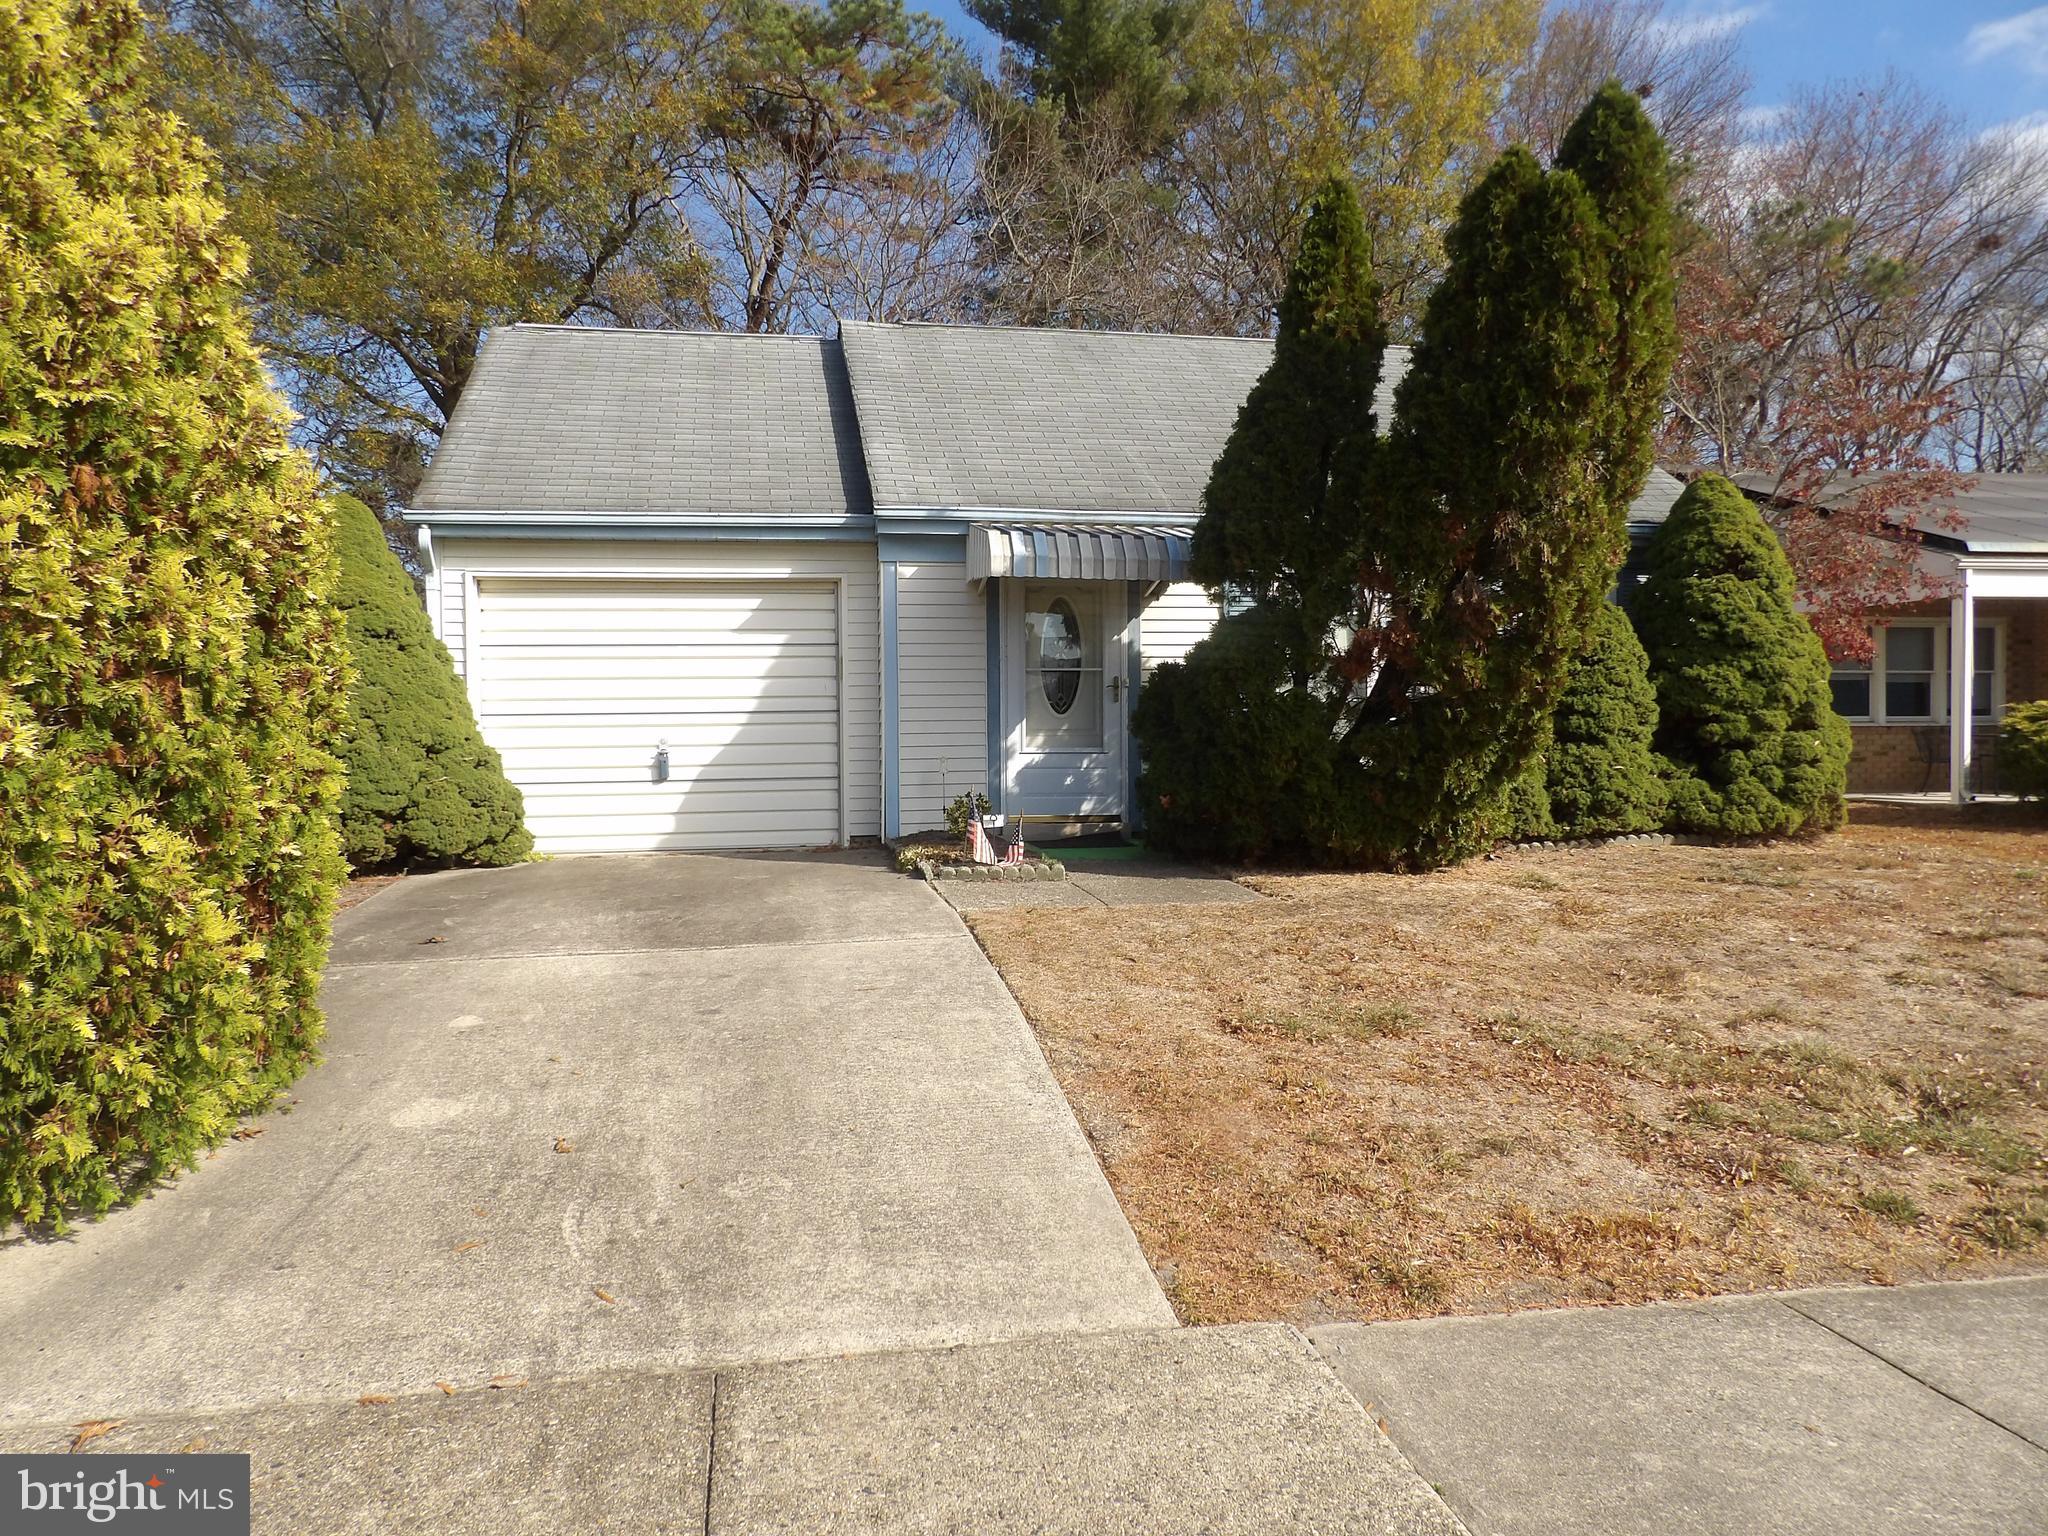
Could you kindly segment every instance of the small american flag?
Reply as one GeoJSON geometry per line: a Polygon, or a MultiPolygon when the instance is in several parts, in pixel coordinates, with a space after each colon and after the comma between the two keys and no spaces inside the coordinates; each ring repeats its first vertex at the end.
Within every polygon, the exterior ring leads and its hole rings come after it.
{"type": "Polygon", "coordinates": [[[1021,865],[1025,858],[1025,848],[1022,817],[1016,819],[1001,862],[1010,865],[1021,865]]]}
{"type": "Polygon", "coordinates": [[[993,864],[997,862],[997,854],[985,831],[978,808],[970,810],[968,825],[968,854],[975,864],[993,864]]]}

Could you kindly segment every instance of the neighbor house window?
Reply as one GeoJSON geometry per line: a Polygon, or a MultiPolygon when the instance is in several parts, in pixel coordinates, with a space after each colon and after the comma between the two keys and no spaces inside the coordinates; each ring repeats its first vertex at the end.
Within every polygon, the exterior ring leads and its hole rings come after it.
{"type": "Polygon", "coordinates": [[[1930,720],[1935,714],[1935,628],[1930,625],[1900,625],[1888,626],[1883,637],[1885,715],[1890,720],[1930,720]]]}
{"type": "MultiPolygon", "coordinates": [[[[1868,663],[1831,662],[1831,692],[1836,713],[1851,720],[1904,724],[1946,721],[1949,716],[1949,681],[1954,654],[1948,624],[1940,622],[1904,621],[1883,627],[1874,636],[1874,660],[1868,663]]],[[[2002,622],[1976,625],[1972,673],[1972,715],[1980,720],[1995,717],[2003,701],[2002,622]]]]}
{"type": "Polygon", "coordinates": [[[1830,682],[1835,712],[1848,719],[1869,719],[1872,711],[1872,664],[1867,661],[1836,661],[1832,665],[1830,682]]]}
{"type": "Polygon", "coordinates": [[[1972,716],[1986,719],[1992,716],[1996,692],[1998,630],[1993,625],[1979,625],[1975,627],[1972,680],[1972,716]]]}

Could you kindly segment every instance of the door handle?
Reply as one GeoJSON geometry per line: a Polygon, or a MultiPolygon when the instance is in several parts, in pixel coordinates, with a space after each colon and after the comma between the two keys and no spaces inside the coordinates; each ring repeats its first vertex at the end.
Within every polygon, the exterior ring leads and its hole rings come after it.
{"type": "Polygon", "coordinates": [[[1125,679],[1119,675],[1112,675],[1108,680],[1107,684],[1113,700],[1120,700],[1125,679]]]}

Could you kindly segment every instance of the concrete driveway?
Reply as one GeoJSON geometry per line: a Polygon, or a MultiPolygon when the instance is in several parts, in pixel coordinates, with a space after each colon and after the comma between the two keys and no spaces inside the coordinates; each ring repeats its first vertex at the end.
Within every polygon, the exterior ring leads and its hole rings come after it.
{"type": "Polygon", "coordinates": [[[299,1083],[295,1103],[167,1189],[64,1240],[0,1246],[0,1424],[473,1388],[491,1379],[687,1368],[1171,1325],[1172,1315],[1017,1007],[944,902],[870,855],[667,856],[575,860],[406,879],[342,916],[324,996],[330,1019],[326,1062],[299,1083]]]}

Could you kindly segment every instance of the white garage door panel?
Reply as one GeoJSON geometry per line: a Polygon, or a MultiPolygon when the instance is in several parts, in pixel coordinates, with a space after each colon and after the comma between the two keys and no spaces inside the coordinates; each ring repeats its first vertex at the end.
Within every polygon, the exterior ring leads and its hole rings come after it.
{"type": "MultiPolygon", "coordinates": [[[[688,682],[691,704],[720,713],[750,712],[761,705],[812,711],[832,708],[836,695],[836,679],[727,678],[696,671],[687,656],[678,657],[677,665],[663,676],[630,679],[613,674],[610,659],[598,651],[588,658],[589,669],[584,675],[550,679],[502,679],[485,672],[482,689],[485,707],[495,712],[556,714],[566,711],[605,713],[615,703],[636,714],[652,694],[688,682]]],[[[676,712],[687,716],[692,711],[686,707],[676,712]]]]}
{"type": "Polygon", "coordinates": [[[825,584],[484,578],[478,583],[473,693],[486,736],[525,797],[528,826],[543,851],[588,852],[816,845],[839,841],[842,767],[837,593],[825,584]],[[655,749],[666,743],[668,777],[654,782],[655,749]]]}

